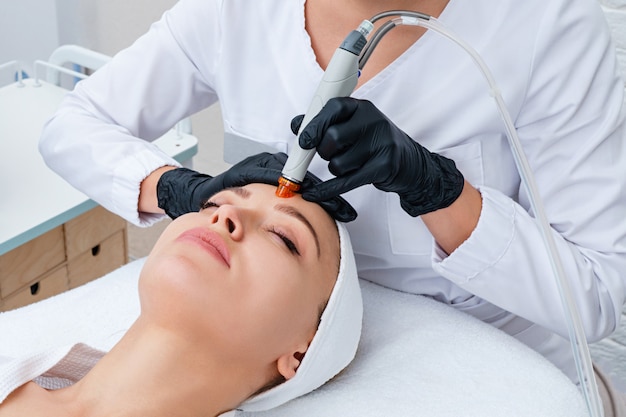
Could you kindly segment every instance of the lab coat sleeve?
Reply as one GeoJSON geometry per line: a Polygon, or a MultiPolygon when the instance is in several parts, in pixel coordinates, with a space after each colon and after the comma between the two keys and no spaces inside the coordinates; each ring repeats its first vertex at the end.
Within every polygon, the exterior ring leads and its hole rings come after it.
{"type": "Polygon", "coordinates": [[[140,182],[153,170],[166,165],[180,165],[149,142],[162,135],[180,120],[217,101],[212,74],[219,56],[219,1],[181,0],[130,47],[116,55],[111,61],[87,79],[78,83],[74,91],[68,94],[57,111],[44,127],[40,141],[40,151],[49,166],[73,185],[101,205],[137,225],[148,225],[163,216],[138,212],[137,206],[140,182]]]}
{"type": "MultiPolygon", "coordinates": [[[[626,151],[622,105],[624,86],[618,72],[613,45],[603,16],[595,1],[547,2],[545,16],[535,42],[535,58],[530,73],[524,106],[515,119],[520,138],[534,173],[568,282],[579,310],[587,338],[592,342],[605,337],[617,327],[625,296],[626,251],[626,151]]],[[[480,187],[484,205],[478,223],[471,237],[449,256],[436,246],[433,252],[433,267],[443,276],[483,299],[567,337],[567,329],[558,289],[538,225],[529,206],[528,197],[522,184],[519,203],[490,187],[480,187]]]]}

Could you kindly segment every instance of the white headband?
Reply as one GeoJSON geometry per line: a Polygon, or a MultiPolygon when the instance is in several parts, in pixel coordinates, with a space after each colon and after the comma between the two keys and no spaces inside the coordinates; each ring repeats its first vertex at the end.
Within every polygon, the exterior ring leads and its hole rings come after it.
{"type": "Polygon", "coordinates": [[[248,399],[239,406],[238,410],[249,411],[262,411],[274,408],[316,389],[332,378],[348,365],[355,356],[361,333],[363,307],[355,260],[348,232],[343,224],[336,222],[339,234],[340,244],[340,265],[337,279],[315,335],[296,373],[292,378],[269,390],[248,399]]]}

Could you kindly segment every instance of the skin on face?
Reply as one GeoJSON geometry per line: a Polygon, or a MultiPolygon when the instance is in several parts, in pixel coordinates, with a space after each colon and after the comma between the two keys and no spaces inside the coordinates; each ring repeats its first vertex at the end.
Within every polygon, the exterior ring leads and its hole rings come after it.
{"type": "Polygon", "coordinates": [[[209,351],[223,360],[235,363],[266,364],[276,372],[277,361],[283,356],[296,359],[291,370],[278,368],[278,372],[287,378],[291,377],[317,328],[320,306],[328,300],[337,276],[339,261],[339,240],[335,223],[319,205],[302,200],[300,196],[286,199],[275,197],[276,187],[262,184],[251,184],[244,187],[226,190],[214,195],[200,212],[186,214],[173,221],[162,234],[145,263],[140,278],[139,288],[142,316],[209,351]]]}

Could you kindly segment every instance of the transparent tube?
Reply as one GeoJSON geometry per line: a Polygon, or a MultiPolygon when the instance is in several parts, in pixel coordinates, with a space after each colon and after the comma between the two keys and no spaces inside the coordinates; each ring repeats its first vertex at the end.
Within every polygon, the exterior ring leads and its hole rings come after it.
{"type": "Polygon", "coordinates": [[[462,47],[472,58],[487,80],[491,94],[494,98],[504,123],[509,142],[519,174],[528,191],[530,203],[538,221],[544,242],[549,253],[552,267],[559,291],[564,312],[565,320],[579,378],[589,413],[591,417],[603,417],[604,415],[593,370],[590,354],[580,316],[562,265],[561,259],[552,234],[531,168],[521,146],[515,127],[501,94],[489,69],[480,56],[472,47],[439,23],[435,18],[410,11],[393,11],[373,17],[370,21],[374,21],[391,13],[399,17],[390,20],[395,25],[410,25],[421,26],[439,33],[462,47]]]}

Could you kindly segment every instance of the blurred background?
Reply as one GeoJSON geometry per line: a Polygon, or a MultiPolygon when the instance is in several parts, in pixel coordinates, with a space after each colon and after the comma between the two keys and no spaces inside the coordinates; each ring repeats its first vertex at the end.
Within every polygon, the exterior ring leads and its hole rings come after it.
{"type": "MultiPolygon", "coordinates": [[[[76,44],[112,56],[129,45],[137,38],[147,31],[151,23],[159,19],[163,12],[175,4],[177,0],[0,0],[0,63],[16,60],[23,62],[26,73],[32,72],[32,62],[38,59],[47,59],[54,49],[63,44],[76,44]]],[[[198,153],[193,159],[194,168],[205,173],[214,174],[220,173],[229,166],[223,160],[223,132],[221,115],[219,105],[215,105],[198,113],[192,117],[193,134],[198,138],[198,153]]],[[[131,260],[147,255],[154,242],[169,221],[165,220],[149,228],[140,228],[128,224],[128,240],[129,256],[131,260]]],[[[10,81],[0,79],[0,86],[10,81]]]]}

